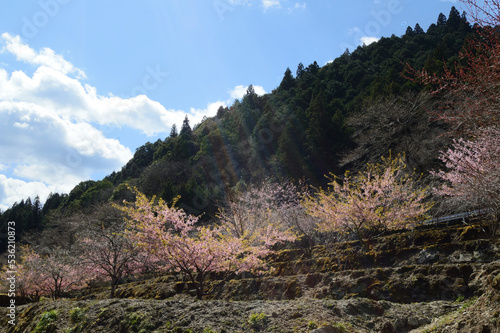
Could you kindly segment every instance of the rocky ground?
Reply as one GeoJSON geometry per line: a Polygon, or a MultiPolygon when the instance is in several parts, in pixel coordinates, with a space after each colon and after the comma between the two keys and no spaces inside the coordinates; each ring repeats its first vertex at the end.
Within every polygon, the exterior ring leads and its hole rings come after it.
{"type": "MultiPolygon", "coordinates": [[[[414,232],[399,232],[376,239],[365,251],[358,242],[347,242],[315,247],[312,252],[295,249],[280,251],[273,259],[273,270],[264,276],[240,276],[223,283],[213,280],[214,292],[203,301],[196,300],[189,284],[178,280],[175,276],[163,276],[121,285],[117,292],[117,298],[107,299],[107,291],[96,291],[83,297],[54,301],[46,301],[19,306],[15,326],[10,326],[5,318],[0,327],[3,332],[196,332],[204,333],[241,332],[462,332],[500,332],[500,241],[486,238],[479,227],[459,225],[446,228],[431,228],[414,232]]],[[[0,317],[7,318],[6,308],[1,308],[0,317]]]]}

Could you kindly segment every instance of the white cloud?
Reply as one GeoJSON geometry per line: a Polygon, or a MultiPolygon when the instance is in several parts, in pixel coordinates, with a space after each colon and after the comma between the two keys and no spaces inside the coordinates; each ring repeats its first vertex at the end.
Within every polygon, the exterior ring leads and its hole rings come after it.
{"type": "Polygon", "coordinates": [[[2,133],[0,140],[0,159],[5,165],[4,170],[13,169],[12,176],[24,179],[23,181],[7,178],[3,175],[3,181],[0,185],[5,195],[0,196],[0,205],[10,205],[15,201],[34,195],[29,191],[39,190],[38,194],[44,201],[46,195],[55,189],[68,191],[79,182],[91,178],[92,173],[98,171],[108,173],[121,167],[132,157],[131,151],[116,140],[107,138],[90,124],[82,122],[73,122],[59,115],[55,111],[30,103],[20,102],[0,101],[0,129],[2,133]],[[23,125],[16,127],[16,123],[23,125]]]}
{"type": "Polygon", "coordinates": [[[218,102],[209,103],[205,109],[198,109],[192,108],[190,109],[190,113],[188,116],[191,121],[191,124],[195,125],[196,124],[200,123],[203,119],[205,117],[212,117],[216,115],[218,110],[221,106],[223,107],[227,107],[229,102],[225,101],[216,101],[218,102]]]}
{"type": "Polygon", "coordinates": [[[358,27],[353,27],[355,28],[351,28],[348,30],[348,34],[352,37],[354,42],[359,42],[359,45],[364,45],[362,44],[368,45],[375,42],[378,42],[379,38],[377,37],[372,36],[368,36],[358,27]]]}
{"type": "Polygon", "coordinates": [[[3,33],[0,39],[0,47],[3,53],[12,53],[17,61],[32,64],[36,68],[31,77],[16,68],[16,63],[9,64],[9,71],[0,67],[0,143],[0,161],[2,161],[0,179],[0,205],[3,209],[28,196],[35,197],[38,193],[43,201],[50,192],[68,192],[80,181],[89,179],[96,173],[105,174],[121,168],[133,155],[131,151],[117,140],[106,137],[95,125],[106,125],[116,127],[126,126],[150,135],[169,131],[172,124],[182,122],[185,113],[178,110],[167,110],[160,104],[143,95],[127,99],[117,97],[110,95],[102,96],[97,93],[96,88],[82,82],[86,74],[49,48],[36,51],[21,41],[20,37],[3,33]]]}
{"type": "Polygon", "coordinates": [[[286,0],[231,0],[227,0],[228,4],[232,6],[244,6],[251,7],[256,4],[260,4],[265,13],[269,8],[276,9],[286,9],[286,12],[289,14],[297,10],[306,10],[306,2],[301,3],[297,2],[294,2],[293,5],[288,5],[292,1],[286,0]]]}
{"type": "Polygon", "coordinates": [[[379,41],[379,38],[375,37],[365,36],[361,37],[360,36],[360,40],[361,44],[368,45],[379,41]]]}
{"type": "MultiPolygon", "coordinates": [[[[173,124],[181,125],[187,112],[167,108],[143,95],[130,98],[121,98],[110,94],[100,95],[95,87],[81,82],[86,74],[49,48],[36,51],[21,41],[20,37],[3,33],[0,39],[1,53],[11,53],[20,61],[33,65],[35,69],[31,75],[16,69],[16,62],[0,68],[0,186],[0,209],[5,209],[17,201],[38,195],[43,202],[50,192],[68,192],[81,181],[91,179],[93,174],[108,174],[121,168],[133,155],[131,151],[116,139],[109,138],[96,127],[130,128],[149,135],[168,133],[173,124]]],[[[203,109],[191,108],[188,115],[193,125],[201,122],[204,116],[214,116],[220,106],[227,106],[236,98],[243,98],[248,86],[240,85],[228,92],[232,99],[210,103],[203,109]]],[[[253,86],[258,96],[267,93],[261,86],[253,86]]]]}
{"type": "Polygon", "coordinates": [[[8,33],[3,33],[2,36],[6,44],[2,50],[3,52],[7,51],[16,56],[17,60],[23,61],[35,65],[46,66],[54,69],[64,74],[70,74],[75,73],[77,78],[81,79],[86,78],[85,72],[75,67],[60,55],[56,55],[54,51],[48,48],[44,48],[39,52],[37,52],[22,42],[20,36],[12,36],[8,33]]]}
{"type": "MultiPolygon", "coordinates": [[[[243,98],[246,93],[249,86],[239,85],[235,87],[229,92],[232,99],[239,99],[243,98]]],[[[253,87],[256,94],[260,96],[266,94],[266,92],[262,86],[256,86],[254,85],[253,87]]]]}
{"type": "Polygon", "coordinates": [[[305,2],[301,4],[297,2],[295,4],[287,9],[287,11],[289,14],[297,10],[305,10],[306,8],[306,4],[305,2]]]}
{"type": "Polygon", "coordinates": [[[0,198],[2,198],[0,202],[0,210],[4,211],[12,205],[13,203],[18,202],[29,197],[34,198],[38,195],[43,201],[51,192],[56,193],[69,192],[72,187],[68,186],[48,186],[41,182],[26,182],[22,180],[7,177],[4,175],[0,174],[0,198]]]}
{"type": "Polygon", "coordinates": [[[29,124],[25,122],[15,122],[14,125],[15,127],[23,129],[24,127],[24,129],[29,127],[29,124]]]}
{"type": "Polygon", "coordinates": [[[262,0],[262,5],[264,8],[266,10],[272,7],[275,7],[280,8],[281,6],[280,1],[278,0],[262,0]]]}
{"type": "Polygon", "coordinates": [[[32,77],[28,77],[25,73],[18,71],[13,72],[10,77],[5,70],[0,69],[0,100],[4,100],[31,103],[50,109],[55,109],[60,116],[69,118],[75,121],[96,123],[102,125],[128,126],[141,131],[148,135],[154,135],[161,132],[166,132],[182,111],[165,109],[160,103],[151,100],[143,94],[132,98],[125,99],[114,96],[104,96],[98,95],[95,88],[87,84],[83,85],[78,79],[72,78],[52,68],[42,66],[37,68],[32,77]]]}
{"type": "Polygon", "coordinates": [[[228,0],[228,3],[234,6],[241,5],[250,5],[252,1],[253,0],[228,0]]]}

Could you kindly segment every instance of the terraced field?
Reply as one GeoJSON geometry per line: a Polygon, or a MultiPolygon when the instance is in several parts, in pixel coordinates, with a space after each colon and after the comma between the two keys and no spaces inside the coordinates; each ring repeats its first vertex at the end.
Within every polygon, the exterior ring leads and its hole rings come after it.
{"type": "Polygon", "coordinates": [[[214,275],[208,285],[212,292],[202,301],[196,300],[192,286],[173,274],[121,284],[114,299],[107,299],[107,290],[95,290],[90,294],[54,302],[46,301],[18,307],[17,326],[10,326],[3,321],[1,328],[6,332],[210,332],[397,332],[500,332],[500,241],[485,238],[478,225],[456,225],[442,228],[430,227],[416,231],[399,232],[374,239],[366,250],[356,241],[317,246],[307,251],[300,249],[282,250],[272,258],[270,268],[264,276],[243,275],[221,282],[214,275]]]}

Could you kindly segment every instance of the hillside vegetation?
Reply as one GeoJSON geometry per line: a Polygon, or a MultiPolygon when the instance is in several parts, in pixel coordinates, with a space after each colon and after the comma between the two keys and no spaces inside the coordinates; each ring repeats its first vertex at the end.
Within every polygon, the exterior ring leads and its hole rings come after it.
{"type": "MultiPolygon", "coordinates": [[[[175,126],[167,138],[141,146],[123,168],[99,181],[83,181],[68,194],[52,194],[42,207],[38,198],[23,200],[0,215],[0,232],[8,233],[8,221],[16,221],[16,232],[22,237],[16,249],[16,326],[3,322],[0,326],[7,332],[344,332],[492,332],[500,330],[500,265],[498,233],[500,228],[500,133],[498,96],[500,40],[495,21],[472,24],[453,7],[447,17],[442,14],[425,32],[418,24],[400,37],[392,36],[347,52],[325,66],[299,64],[294,75],[288,68],[279,86],[269,94],[258,96],[251,85],[243,98],[192,127],[187,115],[179,132],[175,126]],[[448,219],[449,224],[439,224],[435,217],[467,211],[468,215],[448,219]]],[[[486,4],[485,9],[500,13],[500,6],[486,4]]],[[[3,281],[9,281],[9,267],[3,266],[3,281]]],[[[12,297],[3,294],[2,302],[12,302],[12,297]]],[[[10,309],[4,308],[0,314],[7,318],[10,309]]],[[[4,250],[8,240],[0,239],[4,250]]]]}
{"type": "Polygon", "coordinates": [[[304,179],[313,186],[326,185],[325,174],[332,172],[338,174],[347,169],[360,170],[368,162],[374,163],[391,151],[394,155],[405,152],[410,168],[417,168],[418,173],[425,172],[437,166],[438,153],[450,140],[441,136],[446,125],[430,119],[428,111],[435,107],[435,101],[424,93],[424,85],[413,82],[404,77],[406,64],[438,73],[443,72],[443,64],[455,62],[465,40],[473,31],[466,18],[453,7],[448,17],[440,15],[438,21],[430,26],[426,33],[418,24],[414,29],[409,27],[405,35],[380,38],[378,42],[346,52],[332,62],[321,67],[316,62],[307,66],[299,64],[294,75],[290,69],[286,70],[281,84],[269,94],[258,96],[250,86],[245,97],[228,108],[220,108],[217,115],[193,126],[187,116],[179,132],[175,127],[168,137],[153,143],[149,142],[138,148],[133,157],[119,172],[113,173],[99,181],[83,181],[68,194],[51,194],[43,208],[34,199],[24,200],[2,213],[0,220],[1,232],[8,221],[18,220],[18,231],[40,228],[54,220],[51,213],[71,214],[75,212],[84,212],[101,203],[129,199],[124,183],[135,186],[148,196],[157,195],[170,202],[179,195],[178,205],[193,214],[205,213],[203,220],[213,218],[219,206],[236,190],[269,177],[277,179],[304,179]]]}
{"type": "MultiPolygon", "coordinates": [[[[294,332],[483,332],[483,328],[494,332],[500,328],[500,267],[498,253],[499,243],[486,238],[478,226],[456,226],[422,229],[416,232],[399,232],[375,239],[369,252],[364,252],[359,242],[342,242],[328,246],[316,246],[309,255],[299,248],[280,251],[272,259],[273,272],[261,276],[243,275],[221,283],[215,275],[208,283],[216,288],[214,293],[201,302],[196,300],[194,286],[175,275],[165,275],[123,284],[117,288],[116,298],[108,299],[108,288],[98,288],[69,299],[37,302],[19,307],[20,314],[15,328],[2,322],[5,332],[36,332],[37,326],[49,332],[294,332]]],[[[6,316],[7,310],[3,306],[0,315],[6,316]]]]}

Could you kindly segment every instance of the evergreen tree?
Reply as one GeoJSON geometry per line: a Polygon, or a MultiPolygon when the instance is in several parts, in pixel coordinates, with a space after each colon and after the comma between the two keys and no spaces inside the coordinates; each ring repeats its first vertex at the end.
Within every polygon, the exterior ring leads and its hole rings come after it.
{"type": "Polygon", "coordinates": [[[306,170],[307,164],[305,159],[306,155],[303,142],[304,142],[305,136],[300,126],[300,124],[292,119],[286,123],[285,127],[282,134],[279,139],[279,145],[278,154],[285,177],[291,177],[294,179],[298,179],[305,176],[310,177],[311,175],[309,170],[306,170]]]}
{"type": "Polygon", "coordinates": [[[171,129],[169,137],[172,138],[172,139],[177,137],[178,135],[176,124],[173,124],[171,129]]]}
{"type": "Polygon", "coordinates": [[[281,90],[287,91],[293,87],[294,87],[295,83],[291,70],[288,68],[287,68],[284,74],[284,76],[279,87],[280,91],[281,90]]]}
{"type": "Polygon", "coordinates": [[[460,25],[461,21],[461,19],[459,11],[453,6],[450,11],[446,25],[448,29],[458,29],[460,25]]]}
{"type": "Polygon", "coordinates": [[[307,67],[307,71],[312,74],[314,75],[317,74],[320,68],[317,62],[315,60],[312,64],[307,67]]]}
{"type": "Polygon", "coordinates": [[[314,97],[307,111],[307,115],[309,120],[309,124],[306,133],[308,151],[313,164],[316,168],[315,172],[318,179],[332,168],[330,163],[333,157],[331,153],[332,124],[332,116],[331,111],[328,106],[328,102],[326,94],[322,91],[318,95],[314,97]]]}
{"type": "Polygon", "coordinates": [[[190,126],[188,116],[186,115],[181,128],[178,139],[174,144],[172,158],[174,160],[178,160],[178,161],[190,158],[196,154],[196,144],[194,138],[193,132],[190,126]]]}
{"type": "Polygon", "coordinates": [[[422,29],[418,23],[415,26],[414,30],[415,34],[425,34],[424,30],[422,29]]]}
{"type": "Polygon", "coordinates": [[[296,78],[299,79],[301,78],[304,72],[305,68],[303,64],[302,65],[302,61],[298,66],[296,72],[296,78]]]}
{"type": "Polygon", "coordinates": [[[412,37],[416,34],[415,33],[411,26],[408,26],[406,30],[405,35],[407,37],[412,37]]]}
{"type": "Polygon", "coordinates": [[[432,35],[436,34],[437,32],[437,25],[433,23],[429,26],[429,27],[427,31],[427,34],[432,35]]]}
{"type": "Polygon", "coordinates": [[[50,193],[46,200],[44,205],[43,206],[42,213],[45,214],[50,210],[54,210],[58,208],[64,200],[64,199],[66,195],[62,195],[58,193],[50,193]]]}
{"type": "Polygon", "coordinates": [[[217,113],[216,117],[220,119],[221,118],[224,116],[227,111],[227,108],[225,108],[221,105],[218,110],[217,113]]]}
{"type": "Polygon", "coordinates": [[[440,13],[438,17],[437,24],[438,27],[442,27],[446,26],[447,20],[446,16],[442,13],[440,13]]]}
{"type": "MultiPolygon", "coordinates": [[[[0,234],[7,234],[9,223],[11,221],[15,222],[16,232],[16,241],[26,232],[36,230],[41,230],[43,226],[42,223],[43,215],[42,206],[38,197],[38,196],[32,201],[29,196],[26,200],[21,200],[20,203],[16,202],[8,209],[0,215],[0,234]]],[[[6,251],[7,243],[7,238],[0,237],[0,252],[6,251]]]]}
{"type": "Polygon", "coordinates": [[[465,11],[461,14],[460,19],[459,32],[462,34],[466,34],[471,32],[472,28],[468,21],[467,20],[467,16],[465,11]]]}
{"type": "Polygon", "coordinates": [[[192,130],[190,126],[189,120],[187,115],[186,115],[182,125],[180,133],[180,137],[187,137],[191,138],[192,136],[192,130]]]}
{"type": "Polygon", "coordinates": [[[30,227],[34,229],[40,228],[42,225],[42,221],[43,215],[42,211],[43,205],[41,204],[39,196],[37,195],[32,203],[32,218],[31,225],[30,227]]]}

